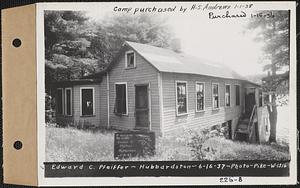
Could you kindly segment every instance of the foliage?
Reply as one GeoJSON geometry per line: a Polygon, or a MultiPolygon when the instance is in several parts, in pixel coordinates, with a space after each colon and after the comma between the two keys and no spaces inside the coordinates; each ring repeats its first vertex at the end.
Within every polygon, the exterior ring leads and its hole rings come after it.
{"type": "Polygon", "coordinates": [[[89,74],[95,73],[106,68],[116,55],[126,40],[135,42],[146,43],[157,46],[164,47],[170,46],[172,35],[169,28],[166,24],[166,20],[159,17],[146,15],[134,16],[129,15],[111,16],[106,16],[105,19],[95,22],[86,16],[86,12],[80,11],[45,11],[45,20],[44,24],[45,28],[45,59],[46,87],[46,92],[49,92],[49,88],[50,84],[56,81],[65,80],[77,79],[89,74]]]}
{"type": "MultiPolygon", "coordinates": [[[[264,69],[265,71],[269,70],[273,72],[273,71],[280,72],[280,71],[287,72],[289,69],[289,39],[290,34],[289,23],[290,19],[289,18],[289,11],[272,11],[275,17],[267,18],[259,18],[251,19],[248,25],[248,29],[255,29],[259,31],[256,36],[256,40],[260,42],[264,42],[263,50],[264,54],[265,63],[264,69]]],[[[268,14],[270,11],[263,11],[263,14],[268,14]]]]}
{"type": "Polygon", "coordinates": [[[290,43],[289,39],[290,35],[290,15],[290,11],[286,10],[278,11],[260,11],[260,15],[275,15],[270,17],[265,16],[254,18],[256,19],[251,19],[248,25],[248,29],[257,30],[256,40],[265,42],[263,48],[265,62],[264,71],[268,71],[268,76],[262,79],[263,81],[263,90],[266,92],[271,93],[272,100],[268,106],[271,128],[270,142],[276,142],[276,135],[277,113],[277,96],[289,100],[281,96],[287,96],[289,91],[289,67],[290,61],[289,57],[290,53],[289,45],[290,43]]]}
{"type": "MultiPolygon", "coordinates": [[[[251,19],[248,25],[248,29],[257,30],[256,41],[264,43],[263,49],[264,55],[264,71],[268,71],[272,74],[265,78],[263,78],[264,82],[264,91],[274,91],[278,94],[288,94],[289,78],[289,67],[290,61],[289,57],[290,53],[289,47],[290,41],[289,42],[290,32],[289,24],[290,20],[289,16],[290,12],[286,10],[284,11],[272,11],[275,17],[265,18],[259,18],[251,19]]],[[[270,11],[263,11],[262,14],[268,14],[270,11]]]]}
{"type": "Polygon", "coordinates": [[[45,18],[44,22],[45,32],[45,62],[46,92],[49,92],[50,83],[61,80],[67,80],[77,78],[96,71],[98,67],[97,68],[96,60],[89,51],[90,41],[88,40],[91,35],[91,27],[89,27],[88,19],[89,18],[85,16],[85,12],[77,11],[45,11],[45,18]]]}
{"type": "Polygon", "coordinates": [[[195,158],[197,160],[203,160],[205,157],[205,152],[203,150],[203,145],[208,138],[208,130],[203,130],[205,131],[191,131],[190,134],[191,135],[189,139],[189,141],[187,145],[188,146],[191,148],[193,158],[195,158]]]}
{"type": "Polygon", "coordinates": [[[51,96],[47,94],[45,96],[45,119],[46,123],[51,123],[55,122],[54,113],[55,112],[51,109],[54,109],[55,102],[51,96]]]}

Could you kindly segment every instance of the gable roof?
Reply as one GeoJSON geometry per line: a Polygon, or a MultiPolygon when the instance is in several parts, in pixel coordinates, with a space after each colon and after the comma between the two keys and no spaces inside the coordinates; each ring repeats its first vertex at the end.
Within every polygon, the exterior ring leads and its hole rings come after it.
{"type": "Polygon", "coordinates": [[[177,53],[171,50],[140,43],[130,42],[127,41],[123,44],[129,46],[132,48],[160,72],[184,73],[191,74],[203,75],[215,77],[243,80],[249,81],[247,79],[241,76],[237,73],[225,65],[207,60],[181,53],[177,53]]]}

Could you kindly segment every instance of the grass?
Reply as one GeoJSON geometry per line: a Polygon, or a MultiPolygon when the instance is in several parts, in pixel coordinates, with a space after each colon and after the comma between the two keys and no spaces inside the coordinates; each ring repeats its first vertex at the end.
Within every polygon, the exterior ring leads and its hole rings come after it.
{"type": "Polygon", "coordinates": [[[85,131],[72,128],[66,128],[46,127],[46,161],[56,162],[67,161],[104,161],[108,161],[113,160],[113,152],[114,132],[97,132],[85,131]]]}
{"type": "MultiPolygon", "coordinates": [[[[95,132],[80,130],[72,128],[60,128],[49,126],[46,129],[46,161],[50,162],[75,161],[113,161],[114,148],[114,135],[115,131],[97,131],[95,132]]],[[[267,145],[262,145],[252,144],[234,141],[219,137],[214,137],[206,139],[202,146],[202,151],[204,154],[203,160],[284,160],[290,159],[289,150],[287,146],[281,146],[277,144],[267,145]]],[[[143,158],[132,158],[127,160],[152,160],[169,161],[174,160],[178,161],[183,160],[198,160],[188,143],[191,142],[191,135],[185,133],[179,135],[160,138],[156,138],[156,152],[155,156],[143,158]]]]}
{"type": "Polygon", "coordinates": [[[212,148],[206,154],[206,160],[280,160],[289,160],[290,158],[289,154],[289,150],[287,146],[282,146],[275,144],[252,144],[244,142],[238,142],[221,138],[216,137],[208,139],[205,143],[203,147],[207,149],[208,148],[212,148]]]}

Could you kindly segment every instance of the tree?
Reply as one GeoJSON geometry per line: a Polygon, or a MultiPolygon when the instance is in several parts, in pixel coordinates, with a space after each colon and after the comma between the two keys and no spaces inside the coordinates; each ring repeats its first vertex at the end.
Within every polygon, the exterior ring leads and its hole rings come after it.
{"type": "Polygon", "coordinates": [[[265,63],[264,67],[264,71],[268,71],[268,76],[262,79],[263,81],[263,90],[271,95],[271,101],[268,106],[270,125],[271,129],[270,130],[271,134],[270,135],[269,142],[276,142],[277,109],[278,103],[277,99],[281,96],[287,96],[289,89],[289,65],[290,61],[289,57],[290,53],[289,47],[290,27],[290,12],[286,10],[287,11],[262,11],[257,14],[262,15],[262,17],[252,18],[246,27],[251,30],[257,30],[256,40],[259,42],[263,42],[264,44],[263,48],[265,63]]]}
{"type": "Polygon", "coordinates": [[[97,72],[98,70],[97,59],[90,53],[89,49],[91,42],[89,41],[92,36],[93,31],[91,30],[94,28],[89,25],[89,19],[85,16],[85,12],[77,11],[46,11],[44,24],[45,28],[45,52],[46,64],[45,62],[46,91],[49,90],[49,86],[51,82],[79,78],[87,74],[97,72]]]}
{"type": "Polygon", "coordinates": [[[149,15],[144,15],[134,16],[128,15],[108,16],[101,20],[96,22],[91,20],[87,17],[85,12],[79,11],[45,11],[45,37],[46,77],[46,88],[50,82],[80,78],[88,74],[97,72],[106,68],[116,55],[126,40],[136,42],[149,44],[161,47],[169,47],[173,35],[166,23],[167,20],[157,16],[149,15]]]}
{"type": "Polygon", "coordinates": [[[161,17],[153,15],[141,14],[143,15],[129,15],[125,14],[121,15],[106,16],[101,22],[97,23],[95,35],[96,37],[92,38],[90,48],[92,52],[99,61],[99,65],[103,66],[107,66],[117,54],[121,48],[123,43],[126,41],[136,42],[160,47],[169,48],[173,37],[173,33],[171,32],[166,19],[162,19],[161,17]]]}
{"type": "MultiPolygon", "coordinates": [[[[45,11],[44,19],[45,37],[45,62],[46,110],[53,109],[55,100],[52,100],[51,91],[51,83],[58,81],[67,80],[78,79],[90,74],[98,72],[106,68],[116,55],[126,40],[135,42],[146,43],[157,46],[164,47],[168,47],[172,36],[169,29],[166,24],[166,20],[163,20],[158,17],[146,15],[136,16],[125,15],[108,17],[102,21],[92,21],[87,17],[85,12],[79,11],[45,11]]],[[[46,119],[51,121],[51,115],[48,115],[46,119]]]]}

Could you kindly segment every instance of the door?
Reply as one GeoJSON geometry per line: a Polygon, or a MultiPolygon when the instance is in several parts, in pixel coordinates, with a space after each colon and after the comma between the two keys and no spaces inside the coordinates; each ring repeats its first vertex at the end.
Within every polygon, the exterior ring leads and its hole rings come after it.
{"type": "Polygon", "coordinates": [[[141,85],[139,86],[135,86],[135,107],[136,125],[136,129],[149,129],[149,110],[148,91],[148,85],[141,85]]]}
{"type": "Polygon", "coordinates": [[[253,88],[246,88],[245,97],[245,116],[248,118],[250,118],[253,108],[256,102],[255,101],[255,89],[253,88]]]}

